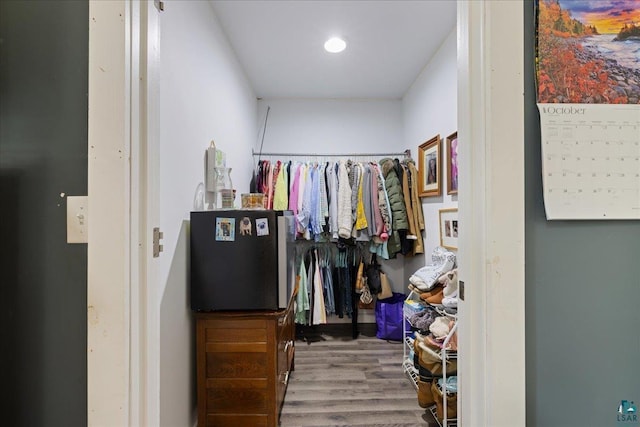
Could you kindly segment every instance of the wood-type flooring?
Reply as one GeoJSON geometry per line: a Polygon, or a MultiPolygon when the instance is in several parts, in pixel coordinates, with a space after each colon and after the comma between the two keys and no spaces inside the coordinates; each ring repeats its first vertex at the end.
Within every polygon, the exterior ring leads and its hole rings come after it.
{"type": "Polygon", "coordinates": [[[330,334],[311,331],[302,332],[298,331],[295,352],[295,370],[291,373],[280,420],[282,427],[301,426],[390,426],[400,427],[436,425],[430,413],[419,407],[415,389],[402,371],[403,343],[377,339],[374,334],[362,334],[356,339],[335,333],[330,334]]]}

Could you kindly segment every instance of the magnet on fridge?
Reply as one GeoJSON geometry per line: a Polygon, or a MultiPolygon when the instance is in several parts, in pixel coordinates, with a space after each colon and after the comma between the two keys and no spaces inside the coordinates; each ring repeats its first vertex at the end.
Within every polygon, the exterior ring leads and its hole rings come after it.
{"type": "Polygon", "coordinates": [[[257,236],[265,236],[269,235],[269,231],[268,220],[267,218],[259,218],[257,219],[256,220],[256,232],[257,236]]]}
{"type": "Polygon", "coordinates": [[[216,241],[235,241],[235,218],[216,218],[216,241]]]}
{"type": "Polygon", "coordinates": [[[251,236],[252,234],[252,226],[251,221],[249,217],[243,217],[240,221],[239,225],[240,233],[241,236],[251,236]]]}

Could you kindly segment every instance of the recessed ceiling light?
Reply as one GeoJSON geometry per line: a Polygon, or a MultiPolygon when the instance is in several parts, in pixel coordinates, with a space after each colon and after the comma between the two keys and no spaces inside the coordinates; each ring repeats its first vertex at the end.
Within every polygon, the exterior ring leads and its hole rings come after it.
{"type": "Polygon", "coordinates": [[[338,53],[343,51],[346,47],[346,42],[342,39],[338,37],[335,37],[331,38],[325,42],[324,47],[327,52],[334,53],[338,53]]]}

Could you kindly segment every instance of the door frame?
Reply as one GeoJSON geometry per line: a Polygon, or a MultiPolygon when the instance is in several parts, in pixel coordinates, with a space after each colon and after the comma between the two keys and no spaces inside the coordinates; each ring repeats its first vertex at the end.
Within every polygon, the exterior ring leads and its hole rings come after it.
{"type": "Polygon", "coordinates": [[[87,385],[88,425],[130,425],[129,413],[132,393],[129,381],[132,376],[131,349],[131,272],[138,267],[132,265],[130,245],[132,240],[131,217],[131,188],[138,185],[133,180],[129,164],[134,140],[131,136],[132,124],[131,73],[132,44],[131,15],[129,1],[89,1],[88,189],[88,222],[87,299],[87,385]]]}
{"type": "Polygon", "coordinates": [[[155,272],[151,238],[154,224],[158,224],[158,196],[148,185],[158,175],[158,169],[159,18],[156,2],[141,0],[89,0],[89,125],[88,194],[90,217],[88,222],[87,333],[87,394],[89,426],[111,425],[130,426],[159,425],[159,327],[158,322],[159,298],[154,292],[155,272]]]}
{"type": "MultiPolygon", "coordinates": [[[[154,293],[154,268],[150,248],[157,195],[150,188],[158,172],[157,143],[159,124],[157,105],[159,81],[159,24],[153,2],[134,0],[111,1],[90,0],[89,87],[89,158],[88,191],[89,196],[87,305],[88,337],[88,425],[159,425],[159,298],[154,293]]],[[[461,140],[471,142],[460,146],[460,192],[470,196],[459,198],[460,219],[466,230],[460,237],[460,278],[466,284],[464,301],[460,301],[460,425],[508,426],[525,424],[524,219],[523,2],[500,0],[485,2],[458,0],[458,130],[461,140]]]]}
{"type": "Polygon", "coordinates": [[[464,283],[464,301],[459,302],[459,373],[460,394],[458,411],[460,426],[526,426],[524,258],[525,187],[524,182],[524,11],[522,2],[509,0],[475,1],[461,1],[458,5],[458,135],[463,142],[460,147],[459,215],[463,230],[460,234],[459,277],[464,283]]]}

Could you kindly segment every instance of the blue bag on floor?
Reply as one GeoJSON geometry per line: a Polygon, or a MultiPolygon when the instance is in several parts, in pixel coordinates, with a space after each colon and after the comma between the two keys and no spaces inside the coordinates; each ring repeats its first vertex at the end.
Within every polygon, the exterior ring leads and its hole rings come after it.
{"type": "Polygon", "coordinates": [[[380,339],[399,341],[403,341],[403,304],[406,297],[404,294],[394,292],[392,297],[376,300],[375,313],[377,329],[376,337],[380,339]]]}

